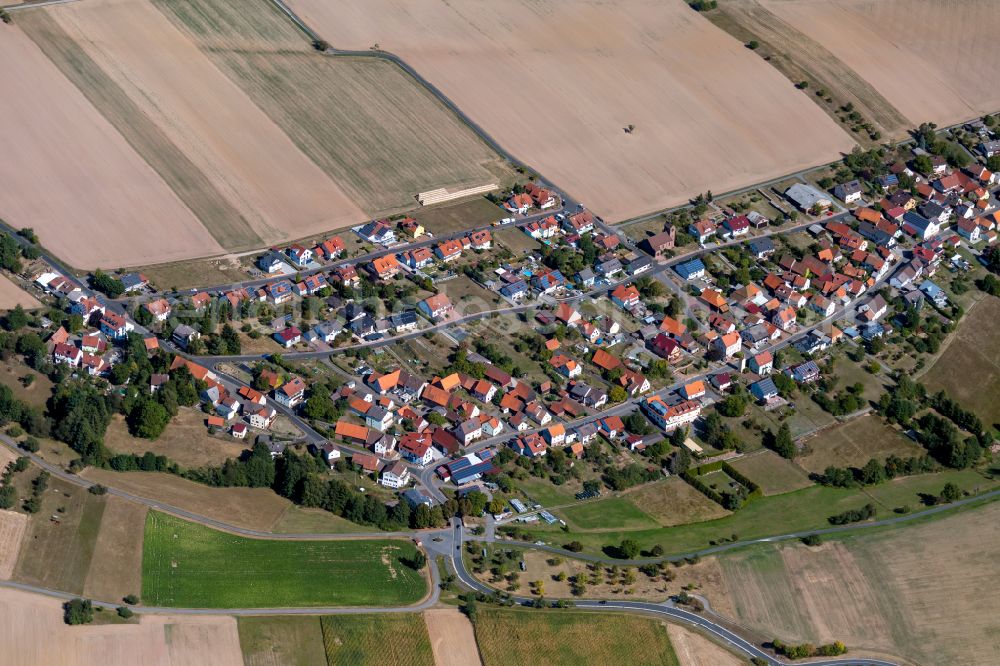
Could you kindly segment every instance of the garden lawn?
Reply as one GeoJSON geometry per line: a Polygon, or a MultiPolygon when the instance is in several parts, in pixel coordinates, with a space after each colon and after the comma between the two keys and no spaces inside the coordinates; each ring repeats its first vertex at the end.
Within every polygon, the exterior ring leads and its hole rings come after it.
{"type": "Polygon", "coordinates": [[[143,599],[146,604],[159,606],[215,608],[324,606],[399,606],[414,603],[426,595],[427,587],[424,576],[401,562],[415,554],[416,548],[408,542],[399,540],[287,541],[244,538],[212,529],[152,510],[146,520],[143,560],[143,599]]]}
{"type": "Polygon", "coordinates": [[[541,612],[479,608],[473,622],[484,666],[495,666],[513,664],[545,664],[549,666],[575,666],[579,664],[627,664],[631,666],[676,666],[678,661],[668,637],[665,624],[656,620],[632,615],[562,611],[541,612]]]}
{"type": "Polygon", "coordinates": [[[805,472],[790,461],[786,460],[770,450],[763,450],[730,462],[733,468],[761,487],[763,494],[768,495],[774,495],[797,490],[807,487],[812,483],[805,472]]]}
{"type": "Polygon", "coordinates": [[[587,530],[616,529],[639,529],[655,527],[658,523],[651,517],[626,499],[615,497],[587,502],[560,511],[561,515],[574,527],[587,530]]]}

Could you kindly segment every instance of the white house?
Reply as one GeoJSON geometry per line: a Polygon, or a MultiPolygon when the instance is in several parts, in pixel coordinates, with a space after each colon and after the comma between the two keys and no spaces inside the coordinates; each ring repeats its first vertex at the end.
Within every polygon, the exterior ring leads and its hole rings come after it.
{"type": "Polygon", "coordinates": [[[380,482],[383,486],[390,488],[397,489],[404,487],[410,482],[410,471],[402,461],[396,461],[383,470],[380,482]]]}
{"type": "Polygon", "coordinates": [[[265,405],[259,405],[249,411],[248,418],[251,426],[258,429],[268,429],[273,422],[277,415],[276,410],[272,407],[265,405]]]}

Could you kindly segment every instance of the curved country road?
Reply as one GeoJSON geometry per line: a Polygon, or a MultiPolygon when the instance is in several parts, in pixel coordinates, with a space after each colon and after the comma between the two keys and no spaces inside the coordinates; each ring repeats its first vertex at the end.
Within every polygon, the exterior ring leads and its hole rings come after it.
{"type": "MultiPolygon", "coordinates": [[[[458,578],[464,586],[487,594],[495,591],[476,581],[465,568],[462,558],[455,555],[465,541],[485,543],[503,543],[520,548],[532,548],[589,561],[623,565],[633,565],[707,555],[755,544],[797,539],[813,534],[832,534],[901,524],[999,496],[999,489],[916,513],[860,524],[797,532],[725,544],[693,552],[654,559],[626,560],[571,552],[553,546],[465,536],[462,530],[340,533],[336,534],[278,534],[236,526],[109,486],[107,493],[217,529],[253,538],[301,540],[329,540],[359,538],[421,538],[433,561],[440,556],[451,562],[458,578]]],[[[703,630],[743,653],[761,658],[774,665],[786,664],[734,632],[704,616],[676,607],[672,603],[658,604],[648,602],[573,600],[574,607],[597,611],[622,611],[656,615],[703,630]]],[[[416,605],[401,607],[323,607],[214,609],[135,606],[133,610],[146,613],[188,615],[233,615],[238,616],[385,613],[414,612],[431,607],[438,602],[441,582],[437,566],[429,566],[432,581],[429,597],[416,605]]],[[[88,488],[95,484],[29,453],[33,462],[67,482],[88,488]]],[[[0,586],[67,600],[79,595],[10,581],[0,581],[0,586]]],[[[825,666],[856,664],[860,666],[895,666],[893,662],[860,658],[849,658],[809,662],[825,666]]],[[[21,455],[26,454],[4,435],[0,435],[0,443],[21,455]]],[[[97,604],[109,608],[118,607],[121,603],[96,600],[97,604]]],[[[517,597],[514,601],[525,602],[530,599],[517,597]]]]}

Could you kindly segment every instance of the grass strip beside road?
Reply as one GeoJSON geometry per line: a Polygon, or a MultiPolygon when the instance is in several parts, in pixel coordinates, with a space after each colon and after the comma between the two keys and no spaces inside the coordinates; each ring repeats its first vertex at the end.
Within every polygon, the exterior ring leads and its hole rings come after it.
{"type": "Polygon", "coordinates": [[[349,606],[391,607],[415,604],[427,594],[427,584],[424,575],[404,563],[417,552],[413,543],[397,539],[318,541],[284,541],[246,538],[219,531],[152,510],[146,518],[143,560],[143,600],[147,605],[173,607],[210,608],[255,608],[349,606]]]}
{"type": "Polygon", "coordinates": [[[929,496],[938,494],[947,482],[955,483],[964,491],[980,493],[997,488],[998,482],[972,470],[949,470],[940,472],[897,479],[874,487],[852,489],[812,486],[798,491],[757,499],[735,513],[719,519],[656,529],[616,530],[610,521],[596,528],[601,531],[573,530],[564,532],[557,526],[537,526],[525,530],[532,540],[542,540],[558,546],[574,540],[583,544],[585,552],[599,555],[607,547],[615,547],[625,539],[635,540],[644,551],[660,544],[668,554],[678,554],[698,551],[735,536],[738,541],[766,538],[777,535],[829,528],[828,517],[850,509],[858,509],[870,502],[876,505],[879,519],[895,517],[894,508],[906,506],[913,512],[920,511],[929,496]]]}

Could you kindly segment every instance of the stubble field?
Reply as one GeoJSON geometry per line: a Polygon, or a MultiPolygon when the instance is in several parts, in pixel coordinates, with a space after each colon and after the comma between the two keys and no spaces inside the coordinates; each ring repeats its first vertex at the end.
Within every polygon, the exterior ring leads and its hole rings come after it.
{"type": "Polygon", "coordinates": [[[35,227],[45,246],[79,268],[134,266],[220,255],[314,235],[361,222],[368,217],[414,207],[416,192],[440,187],[513,181],[511,169],[438,101],[392,64],[370,60],[330,58],[314,52],[304,36],[268,2],[96,0],[19,12],[17,25],[5,32],[0,58],[15,65],[0,73],[0,83],[13,102],[0,111],[0,151],[6,156],[0,172],[7,186],[0,195],[0,208],[9,224],[35,227]]]}
{"type": "Polygon", "coordinates": [[[0,212],[13,227],[33,227],[46,247],[75,266],[114,266],[123,261],[164,261],[188,258],[199,253],[215,253],[222,250],[177,196],[116,129],[60,71],[22,31],[42,12],[32,10],[20,13],[17,28],[5,28],[0,45],[0,61],[8,64],[0,69],[0,87],[4,92],[4,102],[0,107],[0,167],[0,212]]]}
{"type": "Polygon", "coordinates": [[[865,79],[907,117],[914,124],[930,120],[943,124],[951,124],[1000,109],[1000,71],[995,65],[1000,59],[1000,44],[995,37],[1000,27],[1000,14],[993,0],[789,0],[761,0],[761,4],[781,19],[819,43],[865,79]]]}
{"type": "Polygon", "coordinates": [[[0,309],[12,309],[16,306],[19,305],[28,310],[41,307],[41,303],[33,296],[5,276],[0,277],[0,309]]]}
{"type": "Polygon", "coordinates": [[[545,1],[490,2],[427,0],[352,0],[335,4],[321,0],[292,0],[291,7],[332,44],[340,48],[367,49],[374,44],[401,57],[439,88],[508,150],[576,196],[607,219],[616,220],[681,202],[698,192],[729,190],[833,158],[854,142],[780,74],[680,1],[634,0],[624,3],[545,1]],[[622,131],[630,123],[636,127],[632,135],[622,131]]]}
{"type": "Polygon", "coordinates": [[[378,666],[382,664],[392,664],[400,666],[432,666],[435,662],[426,626],[422,615],[414,613],[389,614],[324,616],[321,620],[323,638],[328,664],[351,664],[355,666],[378,666]]]}
{"type": "Polygon", "coordinates": [[[423,615],[436,666],[481,666],[481,663],[472,625],[466,615],[456,608],[442,608],[425,611],[423,615]]]}
{"type": "MultiPolygon", "coordinates": [[[[809,81],[809,87],[803,94],[831,115],[835,117],[837,107],[849,102],[866,119],[870,120],[884,137],[902,138],[910,123],[873,85],[835,56],[826,46],[810,36],[811,32],[797,30],[792,24],[782,19],[777,11],[769,11],[773,3],[756,0],[724,0],[717,10],[706,14],[709,20],[745,44],[756,40],[760,46],[755,53],[793,82],[809,81]],[[824,89],[831,99],[829,103],[815,93],[824,89]]],[[[866,133],[851,134],[862,139],[867,139],[866,133]]]]}
{"type": "Polygon", "coordinates": [[[679,661],[683,666],[741,666],[745,664],[745,660],[720,646],[707,638],[700,633],[677,624],[668,624],[668,634],[679,661]]]}
{"type": "Polygon", "coordinates": [[[229,207],[231,215],[200,218],[222,248],[241,251],[291,237],[298,237],[363,220],[364,215],[347,197],[261,110],[152,4],[143,0],[97,0],[45,9],[55,26],[49,36],[68,40],[105,75],[108,87],[121,92],[141,118],[182,154],[229,207]]]}
{"type": "Polygon", "coordinates": [[[13,511],[0,510],[0,580],[6,580],[10,579],[17,561],[22,541],[27,525],[27,516],[13,511]]]}
{"type": "Polygon", "coordinates": [[[804,441],[806,453],[795,457],[795,464],[811,473],[821,474],[828,466],[843,467],[861,467],[874,457],[882,461],[891,455],[906,458],[925,455],[926,451],[918,444],[905,436],[899,431],[885,424],[878,415],[870,414],[831,427],[804,441]]]}
{"type": "Polygon", "coordinates": [[[258,0],[235,3],[220,0],[152,0],[159,10],[276,124],[317,166],[339,184],[366,213],[373,216],[415,206],[416,193],[443,186],[482,184],[510,180],[513,174],[501,159],[451,113],[393,64],[369,59],[324,57],[312,52],[301,32],[269,2],[258,0]]]}
{"type": "Polygon", "coordinates": [[[666,623],[643,617],[609,613],[592,614],[583,612],[561,611],[557,613],[540,613],[521,610],[482,609],[477,612],[475,627],[483,661],[486,666],[513,664],[543,663],[555,666],[575,666],[582,663],[677,666],[678,662],[667,634],[666,623]]]}
{"type": "Polygon", "coordinates": [[[119,599],[130,594],[140,595],[141,589],[143,536],[147,507],[110,495],[105,500],[106,504],[95,543],[90,565],[83,589],[83,594],[90,598],[109,600],[119,599]]]}
{"type": "MultiPolygon", "coordinates": [[[[0,625],[0,660],[6,666],[88,666],[99,663],[109,666],[130,666],[140,662],[145,666],[194,666],[202,664],[217,666],[243,666],[235,618],[209,616],[199,617],[143,616],[137,624],[102,625],[69,627],[63,622],[61,601],[11,589],[0,589],[0,613],[5,619],[0,625]]],[[[106,615],[114,611],[103,611],[100,615],[106,615]]]]}
{"type": "Polygon", "coordinates": [[[982,508],[969,510],[923,524],[849,537],[814,549],[799,545],[766,546],[720,558],[738,619],[758,631],[784,640],[822,642],[842,639],[855,654],[897,655],[916,663],[994,664],[1000,645],[993,621],[1000,608],[996,595],[985,593],[1000,573],[1000,527],[1000,505],[993,503],[982,508]]]}

